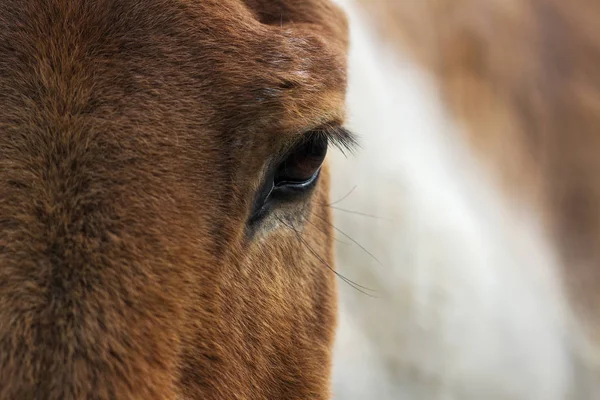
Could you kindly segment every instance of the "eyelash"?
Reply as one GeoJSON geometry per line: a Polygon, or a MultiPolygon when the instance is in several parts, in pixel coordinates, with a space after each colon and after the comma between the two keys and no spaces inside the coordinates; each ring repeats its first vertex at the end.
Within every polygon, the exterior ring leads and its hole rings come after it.
{"type": "Polygon", "coordinates": [[[338,125],[325,125],[313,130],[312,130],[310,134],[326,135],[330,144],[335,147],[344,154],[352,153],[361,146],[360,145],[358,138],[355,134],[343,127],[338,125]]]}

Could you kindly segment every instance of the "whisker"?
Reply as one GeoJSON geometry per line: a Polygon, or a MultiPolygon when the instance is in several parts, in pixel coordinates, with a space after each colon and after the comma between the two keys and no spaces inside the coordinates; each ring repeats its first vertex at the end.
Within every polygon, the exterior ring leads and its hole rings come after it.
{"type": "Polygon", "coordinates": [[[292,226],[287,223],[280,218],[276,217],[283,225],[294,232],[300,242],[303,243],[308,250],[328,269],[332,272],[339,278],[347,284],[356,290],[368,296],[374,298],[378,297],[366,291],[377,292],[373,289],[371,289],[361,285],[347,278],[336,271],[306,242],[301,236],[299,232],[292,226]]]}
{"type": "Polygon", "coordinates": [[[326,206],[341,212],[349,213],[371,218],[391,221],[391,219],[378,216],[351,210],[349,210],[333,206],[340,203],[346,199],[354,192],[358,185],[355,185],[348,193],[341,198],[331,203],[319,204],[322,206],[326,206]]]}
{"type": "MultiPolygon", "coordinates": [[[[328,237],[330,237],[330,235],[319,227],[319,226],[309,220],[306,220],[306,222],[307,222],[313,226],[319,231],[324,234],[328,237]]],[[[341,240],[335,237],[335,235],[331,238],[334,240],[339,243],[350,246],[351,244],[347,242],[341,240]]]]}
{"type": "Polygon", "coordinates": [[[346,213],[358,215],[370,218],[383,220],[392,221],[391,219],[377,216],[375,215],[364,213],[356,211],[344,209],[337,207],[336,207],[329,205],[329,207],[335,210],[346,213]]]}
{"type": "Polygon", "coordinates": [[[375,261],[381,266],[383,267],[383,264],[370,252],[363,246],[351,237],[341,230],[323,218],[317,214],[313,212],[312,214],[318,218],[322,220],[328,224],[332,227],[338,232],[347,238],[355,244],[360,248],[366,253],[375,261]]]}
{"type": "Polygon", "coordinates": [[[341,198],[331,203],[325,204],[321,204],[325,206],[331,206],[340,203],[346,199],[354,192],[357,187],[357,185],[355,185],[348,193],[341,198]]]}

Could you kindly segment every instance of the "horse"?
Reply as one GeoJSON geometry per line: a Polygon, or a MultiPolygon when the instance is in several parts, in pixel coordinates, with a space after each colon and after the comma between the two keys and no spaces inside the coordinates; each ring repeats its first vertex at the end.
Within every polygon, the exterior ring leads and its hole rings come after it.
{"type": "Polygon", "coordinates": [[[336,321],[336,281],[326,156],[329,147],[352,148],[355,137],[343,127],[345,112],[347,22],[342,10],[327,1],[210,0],[206,1],[168,0],[1,0],[0,13],[0,399],[325,399],[330,397],[330,364],[336,321]]]}

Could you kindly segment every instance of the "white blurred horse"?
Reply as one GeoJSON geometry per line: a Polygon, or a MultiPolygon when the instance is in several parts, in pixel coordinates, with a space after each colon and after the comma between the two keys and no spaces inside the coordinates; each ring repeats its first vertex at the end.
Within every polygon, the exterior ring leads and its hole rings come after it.
{"type": "Polygon", "coordinates": [[[373,298],[341,283],[341,314],[334,367],[334,398],[342,400],[375,399],[546,400],[599,399],[600,391],[586,360],[586,340],[572,317],[560,277],[558,257],[542,227],[540,213],[525,201],[517,201],[503,191],[468,146],[462,127],[453,117],[441,97],[435,79],[408,56],[376,35],[374,23],[354,1],[339,1],[348,11],[351,23],[350,81],[348,98],[349,128],[360,135],[363,149],[348,160],[341,156],[334,158],[333,200],[342,199],[333,205],[338,234],[338,269],[344,276],[376,291],[373,298]]]}

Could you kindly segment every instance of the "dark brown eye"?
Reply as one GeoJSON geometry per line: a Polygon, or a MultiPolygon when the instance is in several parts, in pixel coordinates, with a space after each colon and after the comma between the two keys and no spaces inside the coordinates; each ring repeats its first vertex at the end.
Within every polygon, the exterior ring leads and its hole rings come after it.
{"type": "Polygon", "coordinates": [[[284,187],[295,186],[304,186],[309,185],[317,178],[324,160],[327,153],[328,144],[327,137],[323,135],[315,135],[310,137],[294,147],[279,166],[274,177],[274,185],[275,189],[284,187]]]}
{"type": "Polygon", "coordinates": [[[252,224],[263,218],[272,206],[278,203],[295,200],[308,193],[315,185],[327,152],[328,140],[325,135],[315,134],[309,136],[290,150],[279,164],[268,173],[262,186],[256,195],[248,224],[252,224]]]}

